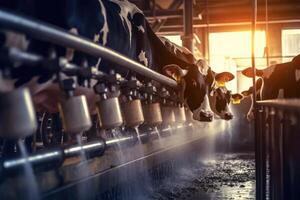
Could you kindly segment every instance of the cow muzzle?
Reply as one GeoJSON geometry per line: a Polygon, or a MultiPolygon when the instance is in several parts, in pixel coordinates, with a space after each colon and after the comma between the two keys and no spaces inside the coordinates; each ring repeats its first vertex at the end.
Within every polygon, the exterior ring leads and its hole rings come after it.
{"type": "Polygon", "coordinates": [[[200,108],[193,111],[193,119],[198,121],[207,122],[211,122],[213,119],[213,113],[211,111],[207,111],[200,108]]]}
{"type": "Polygon", "coordinates": [[[229,120],[233,119],[233,114],[229,112],[226,112],[223,117],[225,120],[229,120]]]}

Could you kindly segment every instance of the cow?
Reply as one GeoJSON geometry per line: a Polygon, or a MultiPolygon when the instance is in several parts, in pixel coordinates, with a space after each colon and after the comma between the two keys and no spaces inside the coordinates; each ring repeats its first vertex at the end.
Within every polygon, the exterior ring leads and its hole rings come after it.
{"type": "MultiPolygon", "coordinates": [[[[289,62],[273,65],[264,69],[256,69],[256,76],[258,77],[256,81],[256,88],[257,100],[265,100],[285,98],[300,98],[300,54],[293,58],[291,62],[289,62]]],[[[252,68],[248,68],[244,70],[243,69],[242,74],[250,78],[253,78],[253,73],[252,68]]],[[[242,92],[246,95],[252,98],[253,88],[254,87],[250,87],[249,90],[242,92]]],[[[247,116],[250,120],[252,117],[252,105],[247,116]]]]}
{"type": "MultiPolygon", "coordinates": [[[[181,77],[186,77],[182,80],[187,80],[191,76],[197,75],[205,77],[204,82],[202,87],[195,82],[191,85],[187,85],[186,87],[192,87],[184,92],[192,92],[186,96],[193,95],[195,98],[185,99],[185,101],[193,112],[196,120],[198,116],[200,121],[204,121],[211,120],[212,116],[212,112],[214,113],[222,119],[229,120],[234,118],[229,109],[229,104],[231,100],[231,92],[226,88],[225,83],[233,79],[234,75],[229,72],[217,73],[213,72],[213,71],[204,59],[196,60],[192,53],[187,48],[179,46],[164,37],[160,37],[161,40],[170,52],[179,57],[186,62],[191,63],[197,66],[194,71],[188,72],[184,69],[181,69],[174,65],[165,67],[168,68],[165,72],[170,76],[172,76],[175,80],[181,77]],[[204,99],[200,101],[194,101],[199,98],[204,99]],[[199,102],[202,102],[201,106],[198,105],[199,102]]],[[[200,79],[199,82],[203,80],[200,79]]]]}
{"type": "MultiPolygon", "coordinates": [[[[200,92],[196,94],[194,91],[206,90],[205,76],[199,72],[197,65],[188,62],[172,54],[168,50],[152,30],[141,10],[131,3],[126,0],[46,0],[42,1],[34,0],[23,1],[19,0],[12,0],[10,5],[5,5],[9,8],[20,13],[31,17],[54,25],[67,30],[75,34],[88,38],[94,42],[112,49],[130,58],[139,62],[157,72],[162,73],[166,70],[165,66],[172,65],[180,66],[180,69],[185,69],[189,74],[184,77],[185,87],[184,96],[190,108],[196,110],[200,107],[206,92],[200,92]]],[[[14,83],[16,87],[26,84],[31,87],[35,104],[40,108],[43,108],[51,112],[56,112],[57,108],[56,104],[60,100],[62,95],[53,95],[60,94],[57,84],[53,84],[53,74],[45,73],[25,67],[20,66],[16,71],[14,77],[16,81],[14,83]],[[34,79],[37,75],[38,78],[34,79]]],[[[127,69],[112,62],[101,58],[94,58],[65,48],[54,46],[56,57],[66,57],[69,61],[80,64],[84,58],[88,61],[89,66],[93,66],[104,72],[108,72],[113,65],[116,71],[126,77],[131,74],[127,69]]],[[[30,39],[27,49],[32,52],[36,52],[45,56],[49,56],[49,50],[54,47],[48,43],[30,39]]],[[[77,87],[76,94],[85,94],[89,102],[93,102],[96,98],[94,92],[84,87],[77,87]]],[[[183,84],[179,80],[178,84],[183,84]]],[[[201,119],[196,116],[195,119],[201,119]]]]}

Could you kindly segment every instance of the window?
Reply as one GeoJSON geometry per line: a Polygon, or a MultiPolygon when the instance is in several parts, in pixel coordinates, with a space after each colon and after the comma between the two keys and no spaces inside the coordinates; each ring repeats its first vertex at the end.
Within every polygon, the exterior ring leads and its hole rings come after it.
{"type": "MultiPolygon", "coordinates": [[[[252,84],[252,80],[241,75],[241,70],[247,67],[251,67],[251,31],[242,31],[238,32],[226,32],[210,33],[209,36],[210,65],[215,72],[219,73],[224,71],[228,71],[234,74],[236,78],[232,81],[227,84],[227,87],[234,92],[240,92],[249,88],[252,84]]],[[[256,65],[258,67],[266,67],[266,60],[264,57],[264,49],[266,44],[265,33],[264,31],[256,31],[255,39],[256,39],[255,45],[256,65]]]]}
{"type": "MultiPolygon", "coordinates": [[[[216,65],[220,68],[223,64],[219,61],[229,58],[235,60],[238,66],[243,68],[251,66],[251,31],[243,31],[239,32],[228,32],[214,33],[210,33],[209,37],[210,51],[210,62],[212,66],[216,65]]],[[[256,38],[255,47],[255,53],[257,60],[258,67],[259,66],[265,67],[264,49],[266,44],[265,33],[264,31],[256,31],[255,40],[256,38]]],[[[219,69],[222,70],[224,69],[219,69]]]]}
{"type": "Polygon", "coordinates": [[[291,60],[292,58],[300,53],[300,29],[285,29],[283,30],[282,31],[282,50],[283,62],[287,62],[291,60]]]}
{"type": "Polygon", "coordinates": [[[180,46],[182,46],[182,41],[180,35],[172,35],[168,36],[163,36],[172,42],[180,46]]]}

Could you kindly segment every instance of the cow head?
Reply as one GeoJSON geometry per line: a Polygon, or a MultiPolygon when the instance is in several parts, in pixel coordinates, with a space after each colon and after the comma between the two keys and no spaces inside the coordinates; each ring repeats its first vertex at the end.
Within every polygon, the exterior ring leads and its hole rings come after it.
{"type": "Polygon", "coordinates": [[[212,113],[202,108],[203,101],[206,95],[206,91],[207,85],[206,86],[205,75],[201,74],[196,65],[194,65],[187,70],[183,69],[176,65],[171,64],[164,67],[163,70],[166,75],[176,80],[179,85],[181,89],[180,93],[181,98],[189,107],[193,113],[193,119],[200,121],[212,121],[212,113]]]}
{"type": "Polygon", "coordinates": [[[239,93],[236,93],[231,95],[231,100],[232,104],[236,105],[239,104],[240,104],[244,97],[243,95],[239,93]]]}
{"type": "Polygon", "coordinates": [[[231,101],[232,97],[231,91],[229,91],[226,87],[226,83],[234,79],[234,75],[229,72],[223,72],[221,73],[215,74],[214,80],[215,80],[214,84],[213,85],[210,89],[209,102],[210,100],[210,106],[214,113],[218,115],[221,119],[229,120],[233,118],[233,116],[229,109],[229,105],[231,101]]]}

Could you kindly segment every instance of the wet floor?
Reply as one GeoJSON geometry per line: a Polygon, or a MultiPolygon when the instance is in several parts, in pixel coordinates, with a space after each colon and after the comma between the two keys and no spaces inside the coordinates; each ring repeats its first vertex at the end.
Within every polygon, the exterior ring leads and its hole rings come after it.
{"type": "Polygon", "coordinates": [[[187,168],[183,168],[178,170],[175,176],[166,179],[154,189],[153,193],[148,198],[152,200],[179,200],[187,199],[185,200],[213,199],[232,200],[255,199],[255,177],[254,154],[218,154],[213,158],[196,162],[194,165],[187,168]]]}

